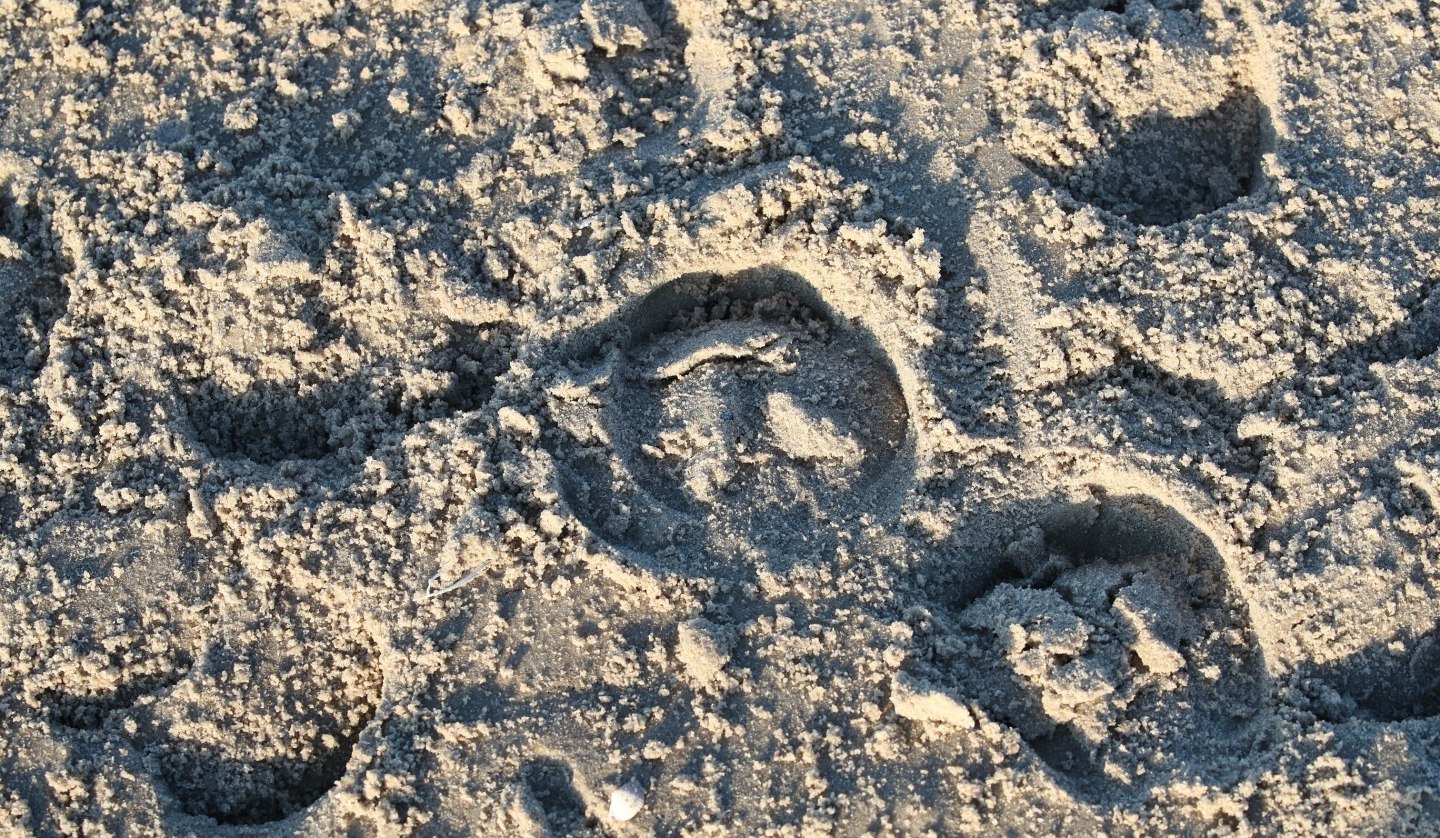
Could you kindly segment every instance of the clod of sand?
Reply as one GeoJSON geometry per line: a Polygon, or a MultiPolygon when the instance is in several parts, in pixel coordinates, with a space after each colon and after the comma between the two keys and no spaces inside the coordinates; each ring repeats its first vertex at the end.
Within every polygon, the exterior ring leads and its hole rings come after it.
{"type": "Polygon", "coordinates": [[[778,359],[773,357],[773,353],[767,352],[781,337],[778,332],[755,324],[742,322],[722,324],[682,342],[650,375],[653,380],[664,380],[684,376],[704,364],[722,361],[742,361],[751,360],[774,365],[778,359]]]}
{"type": "Polygon", "coordinates": [[[688,672],[699,684],[708,683],[716,677],[730,660],[731,652],[731,641],[721,629],[709,620],[698,618],[680,624],[678,631],[677,656],[688,672]]]}

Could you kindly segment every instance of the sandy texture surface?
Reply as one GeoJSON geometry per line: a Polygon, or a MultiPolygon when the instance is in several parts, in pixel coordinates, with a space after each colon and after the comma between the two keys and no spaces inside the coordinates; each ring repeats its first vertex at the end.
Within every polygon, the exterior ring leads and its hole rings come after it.
{"type": "Polygon", "coordinates": [[[734,0],[261,0],[251,3],[0,0],[0,829],[22,834],[581,835],[1436,834],[1440,825],[1440,105],[1440,6],[1432,0],[734,0]]]}

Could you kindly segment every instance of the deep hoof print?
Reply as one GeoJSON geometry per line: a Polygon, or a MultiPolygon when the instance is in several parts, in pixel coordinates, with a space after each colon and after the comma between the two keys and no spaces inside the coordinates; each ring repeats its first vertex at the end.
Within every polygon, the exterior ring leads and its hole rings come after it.
{"type": "Polygon", "coordinates": [[[1269,88],[1246,72],[1250,50],[1225,9],[1188,0],[1060,0],[1021,7],[1013,17],[999,10],[990,41],[999,70],[993,81],[994,114],[1010,153],[1071,199],[1137,225],[1167,227],[1215,212],[1252,196],[1257,199],[1268,194],[1265,157],[1277,143],[1268,108],[1258,93],[1269,88]],[[1030,31],[1026,39],[1012,36],[1016,26],[1030,31]]]}
{"type": "Polygon", "coordinates": [[[213,456],[268,466],[287,461],[314,461],[345,455],[360,460],[386,437],[401,434],[418,423],[481,407],[491,395],[495,369],[502,364],[505,343],[500,330],[454,324],[441,328],[445,338],[412,370],[383,368],[343,378],[329,378],[316,371],[285,379],[256,380],[240,387],[204,380],[185,392],[184,405],[197,441],[213,456]]]}
{"type": "Polygon", "coordinates": [[[492,324],[485,326],[461,323],[448,323],[441,330],[443,337],[436,350],[428,355],[424,367],[426,376],[441,383],[431,394],[400,401],[414,423],[483,408],[493,394],[495,377],[509,365],[515,336],[507,327],[492,324]]]}
{"type": "MultiPolygon", "coordinates": [[[[711,539],[772,555],[802,556],[818,543],[816,521],[865,509],[877,486],[891,476],[911,445],[907,403],[893,366],[869,334],[837,319],[812,287],[796,276],[779,270],[754,270],[730,276],[690,275],[659,288],[633,309],[624,324],[630,339],[602,363],[606,371],[590,386],[600,410],[589,410],[590,434],[598,423],[619,458],[592,462],[581,449],[567,459],[571,503],[611,538],[650,549],[673,540],[676,527],[699,526],[711,539]]],[[[568,422],[584,434],[584,416],[568,422]]]]}
{"type": "Polygon", "coordinates": [[[1178,116],[1163,112],[1149,114],[1126,124],[1113,124],[1097,150],[1084,156],[1077,166],[1067,169],[1040,167],[1045,177],[1077,198],[1141,225],[1160,226],[1175,224],[1222,208],[1255,192],[1262,182],[1260,159],[1267,139],[1266,109],[1253,93],[1240,90],[1213,108],[1195,114],[1178,116]]]}
{"type": "Polygon", "coordinates": [[[201,666],[160,701],[133,714],[138,722],[134,741],[154,759],[165,782],[183,811],[225,824],[259,824],[283,819],[315,803],[343,777],[358,737],[375,713],[383,686],[375,651],[357,625],[338,626],[321,614],[299,614],[226,632],[244,643],[212,649],[201,666]]]}
{"type": "Polygon", "coordinates": [[[1150,497],[1096,494],[1094,502],[1056,510],[1045,526],[1045,552],[1035,557],[1026,582],[1003,582],[953,616],[966,640],[946,664],[946,673],[996,717],[1014,726],[1068,789],[1096,805],[1118,805],[1141,799],[1149,789],[1179,781],[1223,786],[1239,778],[1230,776],[1262,742],[1268,679],[1243,606],[1228,585],[1223,560],[1213,542],[1179,512],[1150,497]]]}
{"type": "Polygon", "coordinates": [[[363,386],[357,382],[349,386],[319,386],[306,392],[282,385],[260,384],[238,393],[206,382],[188,396],[189,411],[198,439],[214,454],[221,457],[240,458],[267,465],[287,460],[316,460],[335,452],[339,441],[332,438],[331,420],[338,416],[345,425],[344,433],[363,437],[392,422],[383,405],[363,406],[363,386]]]}

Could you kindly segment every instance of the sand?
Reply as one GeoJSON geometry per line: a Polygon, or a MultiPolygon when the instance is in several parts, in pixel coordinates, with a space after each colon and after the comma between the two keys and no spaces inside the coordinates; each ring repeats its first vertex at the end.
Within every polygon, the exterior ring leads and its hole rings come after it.
{"type": "Polygon", "coordinates": [[[546,835],[1435,834],[1440,828],[1440,329],[1440,6],[1428,0],[896,0],[585,0],[188,3],[0,0],[0,833],[23,835],[546,835]]]}

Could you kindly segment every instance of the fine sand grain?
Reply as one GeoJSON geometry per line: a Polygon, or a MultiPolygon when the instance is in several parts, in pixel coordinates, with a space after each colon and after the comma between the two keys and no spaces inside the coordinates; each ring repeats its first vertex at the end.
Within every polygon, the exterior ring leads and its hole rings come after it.
{"type": "Polygon", "coordinates": [[[262,0],[247,2],[0,0],[0,834],[548,835],[1435,834],[1440,831],[1440,53],[1440,4],[1430,0],[518,0],[262,0]]]}

